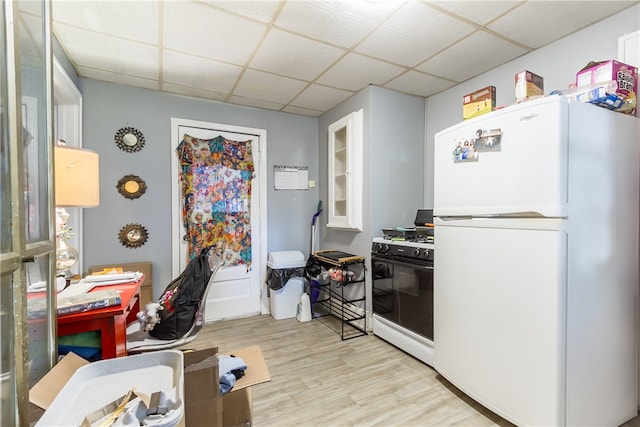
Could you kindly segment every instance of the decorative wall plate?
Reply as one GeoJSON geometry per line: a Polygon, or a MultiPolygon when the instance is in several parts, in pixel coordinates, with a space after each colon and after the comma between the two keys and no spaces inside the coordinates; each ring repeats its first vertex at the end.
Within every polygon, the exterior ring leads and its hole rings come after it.
{"type": "Polygon", "coordinates": [[[145,244],[148,239],[148,233],[145,227],[139,224],[134,223],[130,223],[121,228],[119,235],[119,239],[122,244],[126,247],[131,248],[138,248],[145,244]]]}
{"type": "Polygon", "coordinates": [[[119,193],[126,198],[131,199],[135,199],[141,197],[146,191],[147,187],[145,181],[138,176],[129,174],[123,177],[119,180],[116,187],[117,187],[119,193]]]}
{"type": "Polygon", "coordinates": [[[119,148],[127,152],[136,152],[141,150],[145,143],[144,137],[142,133],[136,129],[131,127],[125,127],[120,129],[119,129],[115,136],[115,141],[119,148]]]}

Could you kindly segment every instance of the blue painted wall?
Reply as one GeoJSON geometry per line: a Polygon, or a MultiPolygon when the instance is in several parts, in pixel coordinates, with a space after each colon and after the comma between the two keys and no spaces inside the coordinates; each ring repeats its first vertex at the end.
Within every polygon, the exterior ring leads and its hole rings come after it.
{"type": "Polygon", "coordinates": [[[268,251],[297,250],[307,253],[310,245],[310,220],[318,201],[317,188],[306,191],[274,191],[273,166],[277,164],[308,165],[310,179],[318,180],[317,141],[317,119],[309,117],[162,93],[155,91],[112,84],[82,78],[81,83],[84,107],[84,121],[83,136],[84,146],[98,152],[100,156],[100,207],[83,210],[84,220],[83,253],[85,266],[108,263],[143,261],[153,261],[154,296],[158,296],[171,279],[171,188],[170,163],[174,141],[170,141],[170,118],[175,117],[263,129],[267,129],[267,219],[268,251]],[[143,133],[146,142],[142,150],[131,154],[120,150],[114,142],[114,136],[119,129],[127,126],[134,127],[143,133]],[[149,241],[140,248],[130,249],[123,246],[118,239],[119,229],[129,223],[140,223],[149,231],[149,241]],[[117,192],[116,185],[119,179],[128,174],[138,175],[146,182],[148,189],[142,197],[134,200],[126,199],[117,192]]]}

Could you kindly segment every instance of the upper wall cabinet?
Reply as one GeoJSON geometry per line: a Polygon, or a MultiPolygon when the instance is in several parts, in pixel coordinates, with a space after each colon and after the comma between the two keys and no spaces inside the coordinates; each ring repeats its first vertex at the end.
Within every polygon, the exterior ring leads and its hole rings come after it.
{"type": "Polygon", "coordinates": [[[328,222],[327,227],[362,231],[363,177],[363,110],[361,109],[346,116],[328,126],[328,222]]]}

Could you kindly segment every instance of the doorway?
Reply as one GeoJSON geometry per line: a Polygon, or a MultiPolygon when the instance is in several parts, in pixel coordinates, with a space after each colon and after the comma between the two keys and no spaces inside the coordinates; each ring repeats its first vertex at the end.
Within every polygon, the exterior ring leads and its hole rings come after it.
{"type": "Polygon", "coordinates": [[[186,232],[182,219],[183,196],[180,184],[180,162],[175,150],[183,140],[185,134],[191,137],[205,140],[220,137],[232,141],[242,141],[251,140],[253,156],[254,172],[251,182],[252,189],[250,199],[251,237],[251,263],[231,266],[223,266],[217,273],[207,298],[205,312],[205,321],[209,322],[217,320],[250,316],[268,312],[267,294],[263,279],[266,274],[266,139],[266,130],[177,118],[171,118],[171,139],[170,148],[171,152],[172,220],[172,277],[177,277],[186,266],[189,258],[187,241],[184,239],[186,232]]]}

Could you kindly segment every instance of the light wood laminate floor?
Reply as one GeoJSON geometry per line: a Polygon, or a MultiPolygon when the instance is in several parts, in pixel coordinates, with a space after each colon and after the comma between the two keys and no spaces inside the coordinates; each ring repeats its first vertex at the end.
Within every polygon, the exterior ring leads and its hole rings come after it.
{"type": "MultiPolygon", "coordinates": [[[[258,427],[319,426],[512,426],[508,422],[475,402],[450,384],[433,369],[386,342],[372,335],[341,341],[336,329],[335,319],[324,318],[301,324],[295,319],[276,320],[269,315],[222,321],[205,325],[198,338],[186,347],[196,349],[218,346],[220,354],[230,354],[233,350],[259,344],[272,378],[270,382],[253,386],[254,425],[258,427]]],[[[625,427],[640,427],[640,418],[625,423],[625,427]]]]}

